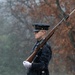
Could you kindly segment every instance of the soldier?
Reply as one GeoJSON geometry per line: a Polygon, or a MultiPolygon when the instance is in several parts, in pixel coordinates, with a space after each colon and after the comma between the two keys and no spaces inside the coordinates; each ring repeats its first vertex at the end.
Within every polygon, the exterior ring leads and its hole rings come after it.
{"type": "MultiPolygon", "coordinates": [[[[23,61],[23,64],[26,69],[28,69],[27,75],[49,75],[48,65],[50,60],[52,56],[52,54],[51,47],[47,44],[49,43],[47,43],[43,46],[44,47],[39,50],[34,58],[32,63],[31,63],[27,61],[23,61]]],[[[35,48],[39,43],[40,42],[45,38],[47,30],[49,29],[49,25],[48,24],[44,24],[37,23],[33,24],[34,30],[35,39],[37,40],[37,41],[34,47],[33,46],[33,50],[34,52],[35,48]]]]}

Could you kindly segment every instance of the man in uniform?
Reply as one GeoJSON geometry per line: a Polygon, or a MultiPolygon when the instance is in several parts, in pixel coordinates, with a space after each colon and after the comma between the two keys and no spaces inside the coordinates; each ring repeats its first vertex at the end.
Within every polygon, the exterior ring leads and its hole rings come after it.
{"type": "MultiPolygon", "coordinates": [[[[40,48],[40,49],[37,53],[32,62],[33,63],[31,63],[27,61],[23,61],[23,64],[26,69],[28,69],[27,75],[49,75],[48,65],[50,60],[52,56],[52,53],[51,48],[48,44],[47,42],[43,47],[44,48],[40,48]]],[[[49,25],[48,24],[36,23],[34,25],[33,23],[34,30],[34,34],[35,38],[37,41],[33,48],[33,52],[34,51],[36,47],[45,37],[48,29],[49,29],[49,25]]]]}

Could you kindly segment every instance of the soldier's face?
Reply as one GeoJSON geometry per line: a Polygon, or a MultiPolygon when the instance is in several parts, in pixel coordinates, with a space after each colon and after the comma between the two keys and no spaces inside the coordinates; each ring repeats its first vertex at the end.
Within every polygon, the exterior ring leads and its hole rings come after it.
{"type": "Polygon", "coordinates": [[[34,32],[35,38],[37,40],[41,40],[45,35],[46,31],[45,30],[41,30],[37,32],[34,32]]]}

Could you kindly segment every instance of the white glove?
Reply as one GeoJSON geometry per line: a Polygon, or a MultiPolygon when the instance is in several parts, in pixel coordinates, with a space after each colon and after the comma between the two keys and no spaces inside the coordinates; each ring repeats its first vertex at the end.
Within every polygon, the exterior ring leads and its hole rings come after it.
{"type": "Polygon", "coordinates": [[[23,61],[23,64],[27,70],[28,69],[32,66],[31,65],[33,64],[27,61],[23,61]]]}

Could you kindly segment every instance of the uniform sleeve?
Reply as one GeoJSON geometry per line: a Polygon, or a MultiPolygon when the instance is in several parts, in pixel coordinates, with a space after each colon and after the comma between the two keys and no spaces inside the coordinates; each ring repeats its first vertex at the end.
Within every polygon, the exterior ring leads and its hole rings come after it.
{"type": "Polygon", "coordinates": [[[45,45],[42,50],[42,53],[40,57],[40,62],[38,63],[32,63],[32,68],[35,69],[43,69],[47,67],[52,55],[51,48],[45,45]]]}

